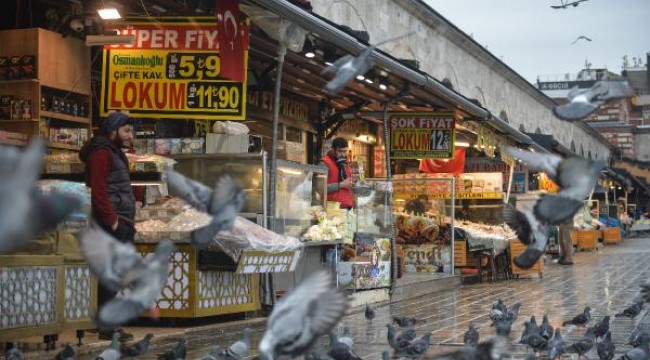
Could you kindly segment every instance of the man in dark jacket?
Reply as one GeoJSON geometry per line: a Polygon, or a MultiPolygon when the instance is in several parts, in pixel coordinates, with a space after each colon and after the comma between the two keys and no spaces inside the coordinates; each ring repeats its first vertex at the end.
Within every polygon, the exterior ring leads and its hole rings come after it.
{"type": "MultiPolygon", "coordinates": [[[[109,115],[102,123],[100,129],[101,133],[93,137],[90,142],[82,148],[79,155],[81,160],[85,163],[86,183],[91,189],[92,216],[94,221],[121,242],[133,243],[135,234],[134,220],[136,205],[136,201],[130,179],[128,159],[122,149],[129,147],[133,140],[133,123],[131,118],[124,113],[116,112],[109,115]]],[[[98,306],[100,307],[115,297],[116,293],[105,288],[100,283],[98,291],[98,306]]],[[[120,341],[126,341],[133,339],[133,335],[126,333],[121,329],[117,329],[121,334],[120,341]]],[[[112,332],[100,331],[99,335],[100,339],[111,340],[112,332]]]]}

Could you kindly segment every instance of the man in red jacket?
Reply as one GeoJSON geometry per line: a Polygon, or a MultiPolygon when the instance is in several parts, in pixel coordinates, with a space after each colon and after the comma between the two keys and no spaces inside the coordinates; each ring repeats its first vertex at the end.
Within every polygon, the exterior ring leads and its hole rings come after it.
{"type": "MultiPolygon", "coordinates": [[[[86,183],[91,189],[92,216],[94,221],[119,241],[133,244],[135,233],[134,221],[136,205],[136,199],[131,184],[128,160],[123,150],[131,145],[134,137],[132,119],[124,113],[116,112],[109,115],[102,123],[100,129],[102,133],[93,137],[90,142],[81,149],[79,157],[85,163],[86,183]]],[[[115,297],[116,293],[103,287],[99,283],[98,298],[99,308],[115,297]]],[[[133,339],[133,335],[119,329],[121,342],[133,339]]],[[[100,339],[111,340],[113,332],[100,331],[99,335],[100,339]]]]}
{"type": "Polygon", "coordinates": [[[338,137],[332,140],[332,147],[325,156],[321,159],[322,163],[328,167],[327,192],[327,200],[340,202],[340,207],[346,209],[351,209],[354,204],[353,196],[351,188],[353,184],[351,177],[351,168],[347,162],[348,142],[345,138],[338,137]]]}

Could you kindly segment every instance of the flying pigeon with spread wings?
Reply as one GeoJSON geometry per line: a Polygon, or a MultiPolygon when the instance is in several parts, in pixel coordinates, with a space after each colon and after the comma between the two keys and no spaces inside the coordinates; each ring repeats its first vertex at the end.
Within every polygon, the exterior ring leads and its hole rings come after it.
{"type": "Polygon", "coordinates": [[[579,40],[585,40],[591,42],[592,40],[592,39],[583,35],[579,36],[572,42],[572,45],[576,44],[579,40]]]}

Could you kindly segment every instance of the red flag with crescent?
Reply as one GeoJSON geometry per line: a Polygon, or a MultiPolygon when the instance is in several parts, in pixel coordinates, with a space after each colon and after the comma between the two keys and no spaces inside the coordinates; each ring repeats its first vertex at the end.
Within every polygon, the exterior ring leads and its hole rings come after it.
{"type": "Polygon", "coordinates": [[[241,21],[239,15],[238,0],[216,0],[216,11],[219,48],[219,52],[221,65],[221,77],[241,82],[245,81],[246,71],[244,58],[246,49],[249,43],[249,29],[247,24],[241,21]]]}
{"type": "Polygon", "coordinates": [[[465,162],[466,152],[464,148],[456,148],[454,156],[452,159],[423,159],[420,161],[419,170],[426,173],[447,173],[455,175],[463,174],[465,162]]]}

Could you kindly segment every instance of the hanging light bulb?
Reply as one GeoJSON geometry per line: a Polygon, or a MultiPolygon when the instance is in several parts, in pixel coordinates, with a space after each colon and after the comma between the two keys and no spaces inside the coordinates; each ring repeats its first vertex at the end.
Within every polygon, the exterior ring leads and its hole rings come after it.
{"type": "Polygon", "coordinates": [[[308,38],[306,38],[305,41],[303,48],[303,50],[305,57],[310,58],[316,57],[315,56],[314,45],[312,40],[308,38]]]}

